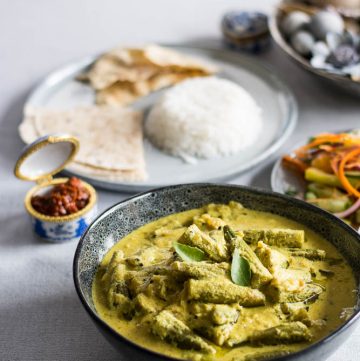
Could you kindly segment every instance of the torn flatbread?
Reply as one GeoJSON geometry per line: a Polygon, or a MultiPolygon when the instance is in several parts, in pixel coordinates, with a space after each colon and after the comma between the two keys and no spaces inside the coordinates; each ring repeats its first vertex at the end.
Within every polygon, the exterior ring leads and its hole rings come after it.
{"type": "Polygon", "coordinates": [[[103,170],[104,176],[110,171],[117,172],[117,178],[121,179],[122,171],[129,180],[132,176],[131,171],[135,174],[134,178],[146,179],[143,145],[142,114],[132,109],[107,106],[89,106],[75,108],[68,110],[32,109],[27,109],[23,122],[18,129],[23,140],[28,143],[41,136],[49,134],[64,133],[70,134],[78,138],[80,143],[80,148],[74,162],[84,167],[90,167],[97,171],[103,170]]]}
{"type": "Polygon", "coordinates": [[[96,103],[106,105],[118,105],[125,106],[132,103],[142,96],[146,96],[153,91],[172,85],[191,77],[212,75],[217,69],[217,68],[203,61],[191,56],[183,54],[173,50],[155,45],[150,45],[140,48],[120,48],[114,49],[99,57],[90,68],[87,73],[79,75],[77,80],[88,81],[96,93],[96,103]]]}

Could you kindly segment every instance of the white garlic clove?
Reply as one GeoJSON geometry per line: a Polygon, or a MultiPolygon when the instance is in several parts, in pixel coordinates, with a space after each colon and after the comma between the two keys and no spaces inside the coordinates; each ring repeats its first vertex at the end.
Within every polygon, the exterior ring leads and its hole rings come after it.
{"type": "Polygon", "coordinates": [[[307,56],[310,54],[315,43],[315,40],[312,34],[307,31],[305,31],[301,30],[301,31],[296,32],[291,38],[290,42],[293,47],[298,53],[302,55],[307,56]]]}
{"type": "Polygon", "coordinates": [[[330,10],[321,10],[316,13],[311,19],[310,28],[315,37],[320,40],[325,40],[326,34],[330,32],[340,34],[344,31],[344,22],[341,16],[337,12],[330,10]]]}
{"type": "Polygon", "coordinates": [[[281,24],[281,28],[284,34],[289,37],[297,31],[301,29],[303,29],[310,23],[311,17],[307,14],[301,11],[293,11],[285,16],[282,21],[281,24]]]}
{"type": "Polygon", "coordinates": [[[325,58],[330,54],[330,50],[326,43],[322,41],[316,41],[312,49],[312,54],[315,56],[320,55],[324,57],[325,58]]]}
{"type": "Polygon", "coordinates": [[[326,64],[325,59],[327,58],[321,55],[315,55],[310,59],[310,63],[312,67],[319,69],[324,69],[326,68],[326,64]]]}
{"type": "Polygon", "coordinates": [[[334,32],[330,32],[326,34],[326,43],[331,51],[333,51],[341,45],[343,41],[343,38],[341,34],[333,33],[334,32]]]}

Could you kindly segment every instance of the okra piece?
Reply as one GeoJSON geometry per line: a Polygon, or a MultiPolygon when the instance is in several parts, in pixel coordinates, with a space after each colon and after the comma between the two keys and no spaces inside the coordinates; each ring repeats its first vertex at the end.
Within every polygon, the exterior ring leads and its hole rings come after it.
{"type": "Polygon", "coordinates": [[[255,288],[259,288],[263,285],[267,284],[271,281],[273,277],[269,271],[261,262],[257,256],[247,243],[242,239],[242,237],[236,234],[228,226],[224,226],[224,235],[225,239],[229,244],[232,251],[236,248],[239,250],[239,254],[248,261],[251,271],[251,285],[255,288]]]}
{"type": "Polygon", "coordinates": [[[186,262],[174,261],[171,266],[171,270],[175,271],[181,275],[187,278],[193,278],[197,279],[206,278],[212,278],[220,276],[224,276],[228,273],[230,268],[229,264],[225,262],[219,263],[194,262],[186,262]]]}
{"type": "MultiPolygon", "coordinates": [[[[168,275],[173,273],[170,268],[168,264],[163,264],[165,265],[160,264],[156,264],[156,265],[145,267],[141,269],[141,272],[147,273],[149,275],[168,275]]],[[[172,262],[171,260],[170,265],[172,262]]]]}
{"type": "Polygon", "coordinates": [[[135,268],[147,267],[164,261],[171,258],[172,254],[169,250],[160,248],[156,246],[145,248],[141,250],[135,254],[125,259],[126,264],[130,267],[135,268]]]}
{"type": "Polygon", "coordinates": [[[306,307],[306,306],[303,302],[300,302],[296,303],[284,303],[280,304],[281,311],[285,314],[291,314],[299,310],[300,309],[305,309],[306,307]]]}
{"type": "Polygon", "coordinates": [[[125,281],[127,276],[128,271],[125,265],[123,264],[119,264],[115,266],[112,269],[111,273],[109,274],[110,278],[110,283],[117,282],[125,281]]]}
{"type": "Polygon", "coordinates": [[[166,300],[180,290],[180,286],[176,279],[174,277],[162,275],[153,275],[150,281],[150,283],[147,289],[147,293],[154,294],[154,295],[162,300],[166,300]]]}
{"type": "Polygon", "coordinates": [[[265,297],[263,293],[256,289],[252,289],[248,287],[239,286],[229,281],[220,279],[206,280],[197,280],[191,279],[186,282],[187,298],[191,300],[203,302],[229,304],[230,303],[238,303],[241,305],[250,307],[264,305],[265,301],[265,297]]]}
{"type": "Polygon", "coordinates": [[[287,257],[280,252],[272,248],[261,241],[259,241],[256,250],[255,248],[255,253],[262,263],[270,272],[273,276],[278,270],[285,269],[289,266],[289,261],[287,257]]]}
{"type": "Polygon", "coordinates": [[[161,302],[160,300],[155,298],[149,297],[143,293],[140,293],[135,297],[133,301],[135,310],[136,313],[142,315],[153,314],[159,312],[159,310],[165,306],[165,303],[161,302]]]}
{"type": "Polygon", "coordinates": [[[150,282],[151,276],[138,272],[138,274],[137,274],[132,277],[127,281],[127,285],[131,296],[132,298],[136,296],[138,294],[145,291],[150,282]]]}
{"type": "Polygon", "coordinates": [[[217,351],[199,336],[194,333],[187,325],[180,320],[175,317],[172,313],[166,310],[162,310],[154,319],[151,328],[152,333],[159,337],[167,342],[184,349],[191,349],[207,353],[213,354],[217,351]]]}
{"type": "Polygon", "coordinates": [[[274,277],[272,284],[274,284],[283,288],[290,289],[295,289],[298,285],[299,290],[304,284],[304,283],[308,283],[312,281],[311,272],[305,269],[295,269],[289,268],[287,269],[280,269],[274,277]]]}
{"type": "Polygon", "coordinates": [[[214,343],[219,346],[222,346],[229,337],[231,332],[234,327],[234,324],[222,324],[224,325],[214,326],[209,326],[200,328],[196,328],[195,331],[197,332],[214,343]]]}
{"type": "Polygon", "coordinates": [[[225,242],[220,242],[212,238],[201,230],[194,224],[187,228],[187,229],[177,242],[181,243],[188,244],[188,245],[198,247],[206,253],[209,258],[217,262],[220,262],[228,259],[228,251],[225,242]]]}
{"type": "Polygon", "coordinates": [[[304,302],[305,301],[309,302],[310,301],[317,298],[323,291],[322,287],[316,284],[305,284],[300,290],[296,289],[293,291],[289,291],[270,285],[267,289],[267,293],[273,302],[284,303],[304,302]]]}
{"type": "Polygon", "coordinates": [[[301,308],[291,313],[288,319],[290,321],[299,321],[306,325],[307,326],[311,326],[311,322],[312,323],[308,313],[305,308],[301,308]]]}
{"type": "Polygon", "coordinates": [[[121,264],[124,260],[124,255],[122,251],[115,251],[112,256],[110,261],[107,267],[106,268],[105,272],[103,275],[101,280],[104,282],[108,282],[110,279],[113,272],[114,268],[121,264]]]}
{"type": "Polygon", "coordinates": [[[234,307],[229,305],[223,304],[214,304],[198,303],[194,303],[189,306],[189,311],[192,318],[192,325],[196,328],[200,328],[204,326],[215,325],[222,325],[228,323],[235,323],[238,319],[240,310],[240,306],[234,307]]]}
{"type": "Polygon", "coordinates": [[[269,328],[262,331],[256,331],[253,335],[249,337],[249,342],[256,345],[260,344],[265,345],[272,345],[287,344],[296,343],[307,342],[311,341],[312,337],[310,330],[302,322],[296,321],[298,322],[287,322],[274,327],[269,328]]]}
{"type": "Polygon", "coordinates": [[[282,312],[286,315],[288,321],[299,321],[303,323],[307,326],[311,326],[312,322],[309,316],[307,309],[308,309],[306,305],[302,302],[298,303],[286,303],[280,304],[280,308],[282,312]]]}
{"type": "Polygon", "coordinates": [[[113,269],[118,265],[124,261],[124,253],[120,250],[114,252],[110,261],[107,268],[107,272],[112,272],[113,269]]]}
{"type": "Polygon", "coordinates": [[[326,256],[326,252],[325,250],[317,249],[308,249],[292,248],[288,248],[286,251],[292,256],[297,257],[301,257],[306,258],[310,260],[324,260],[326,256]]]}
{"type": "Polygon", "coordinates": [[[127,283],[127,277],[128,271],[126,270],[126,266],[123,264],[119,264],[113,268],[112,272],[109,276],[110,280],[108,292],[109,300],[110,305],[111,303],[111,295],[116,293],[126,295],[124,296],[129,297],[130,294],[127,283]]]}
{"type": "Polygon", "coordinates": [[[125,294],[114,292],[111,288],[108,293],[108,302],[110,306],[111,309],[115,309],[118,311],[119,315],[129,320],[133,317],[134,312],[133,304],[131,300],[125,294]]]}
{"type": "Polygon", "coordinates": [[[249,229],[243,231],[244,235],[244,239],[246,243],[257,244],[260,240],[271,246],[284,247],[290,248],[289,247],[301,248],[304,242],[305,235],[303,230],[279,229],[257,230],[253,230],[249,229]]]}

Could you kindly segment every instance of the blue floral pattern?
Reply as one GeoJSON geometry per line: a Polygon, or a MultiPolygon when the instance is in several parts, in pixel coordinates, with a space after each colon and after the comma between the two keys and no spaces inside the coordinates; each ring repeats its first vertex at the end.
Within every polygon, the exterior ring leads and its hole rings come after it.
{"type": "Polygon", "coordinates": [[[96,206],[95,206],[84,215],[79,218],[75,219],[71,221],[63,222],[50,222],[42,220],[36,218],[32,218],[33,225],[35,233],[40,237],[50,242],[58,243],[63,242],[74,240],[78,240],[85,231],[89,225],[96,214],[96,206]]]}

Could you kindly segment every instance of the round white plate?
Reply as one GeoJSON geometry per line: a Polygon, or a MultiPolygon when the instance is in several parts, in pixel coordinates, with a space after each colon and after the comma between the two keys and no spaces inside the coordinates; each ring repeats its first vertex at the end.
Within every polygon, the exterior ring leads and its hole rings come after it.
{"type": "Polygon", "coordinates": [[[274,165],[271,174],[271,187],[273,191],[280,193],[294,196],[303,200],[305,192],[306,186],[306,182],[304,178],[300,176],[294,171],[288,169],[282,165],[282,159],[280,158],[274,165]]]}
{"type": "MultiPolygon", "coordinates": [[[[130,183],[110,181],[94,177],[87,177],[80,173],[73,174],[99,187],[119,191],[136,192],[172,184],[224,180],[235,176],[255,166],[275,152],[284,142],[294,129],[297,118],[297,106],[294,97],[285,84],[281,82],[273,71],[265,67],[257,59],[223,50],[195,48],[182,46],[169,46],[183,52],[200,57],[218,66],[221,71],[218,76],[232,80],[246,89],[256,100],[263,112],[263,130],[257,142],[238,154],[222,158],[207,160],[200,160],[195,164],[187,164],[180,159],[166,154],[152,146],[149,142],[145,139],[145,155],[147,171],[149,175],[148,179],[143,182],[130,183]]],[[[76,76],[81,73],[91,65],[97,57],[91,56],[78,61],[73,62],[50,74],[30,95],[25,106],[47,107],[57,109],[64,109],[80,105],[94,104],[94,91],[88,86],[75,80],[76,76]]],[[[164,90],[149,95],[133,104],[134,108],[144,110],[146,115],[149,108],[164,90]]]]}

